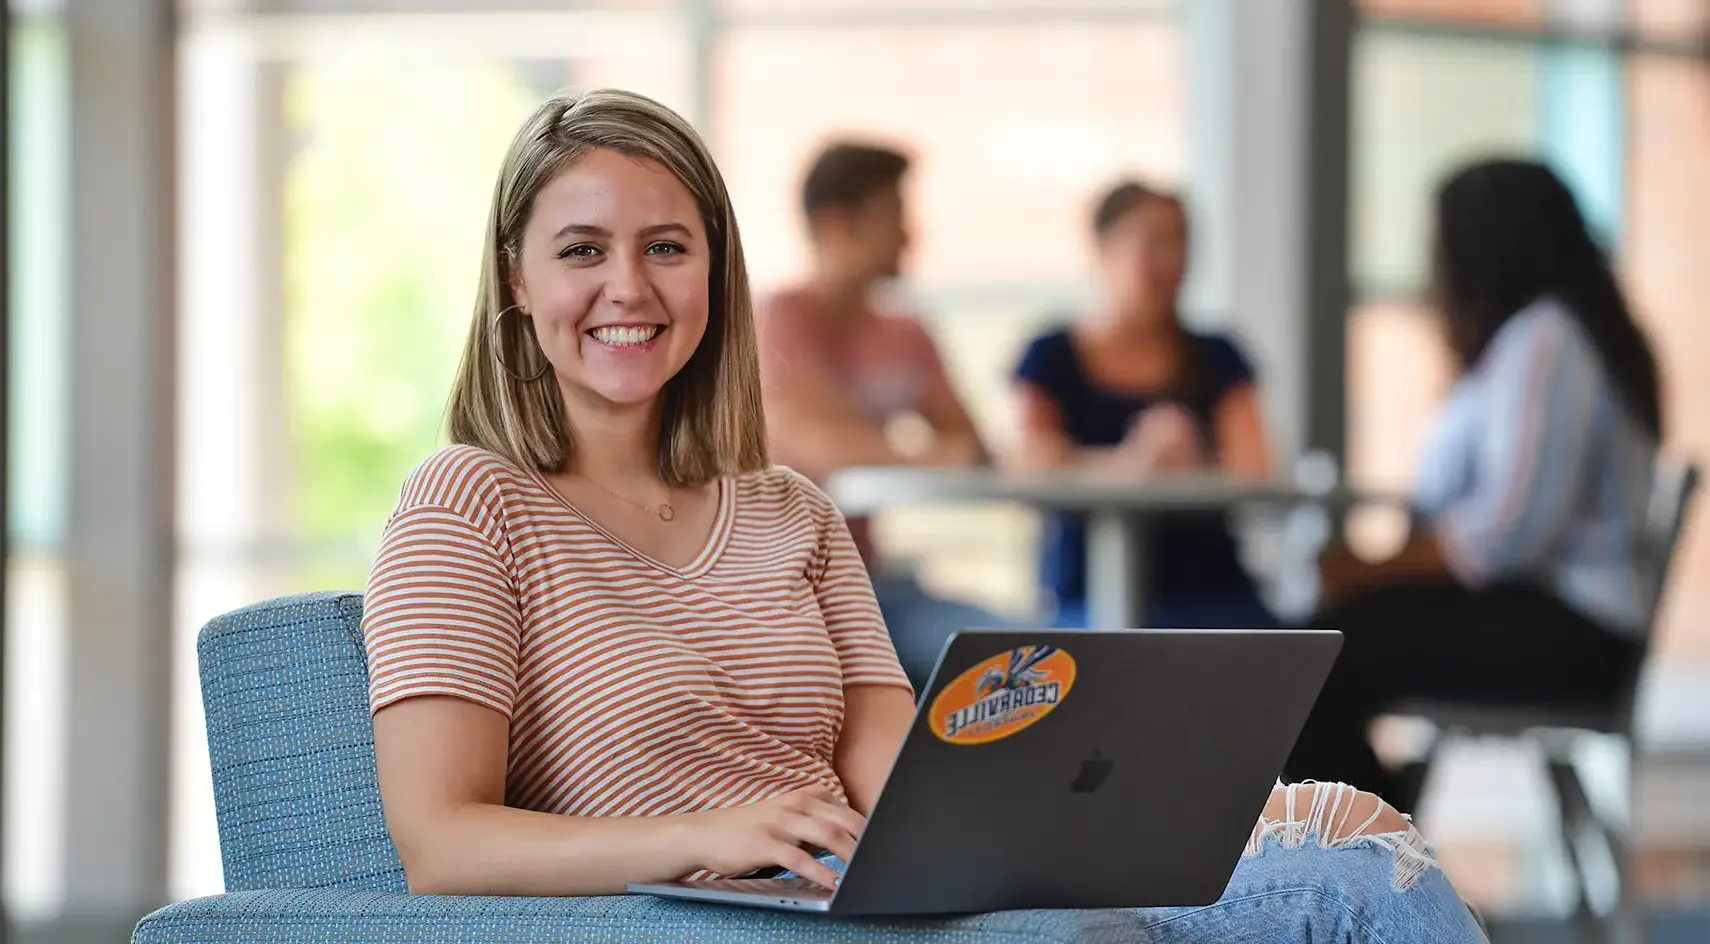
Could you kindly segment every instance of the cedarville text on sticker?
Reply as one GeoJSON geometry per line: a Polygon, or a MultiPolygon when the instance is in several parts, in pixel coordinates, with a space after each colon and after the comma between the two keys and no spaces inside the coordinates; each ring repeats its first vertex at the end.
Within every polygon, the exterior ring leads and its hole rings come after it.
{"type": "Polygon", "coordinates": [[[988,743],[1016,733],[1043,718],[1066,698],[1077,674],[1074,659],[1066,652],[1053,645],[1022,646],[978,663],[954,679],[934,700],[928,722],[936,736],[950,744],[968,745],[988,743]]]}

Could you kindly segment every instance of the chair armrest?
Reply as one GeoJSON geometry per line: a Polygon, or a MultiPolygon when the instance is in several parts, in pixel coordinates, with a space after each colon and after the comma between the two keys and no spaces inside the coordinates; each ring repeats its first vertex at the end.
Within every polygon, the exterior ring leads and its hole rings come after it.
{"type": "Polygon", "coordinates": [[[688,941],[734,944],[766,940],[808,940],[838,944],[910,941],[973,944],[988,941],[1012,944],[1133,941],[1143,928],[1134,915],[1123,911],[1020,911],[940,918],[857,920],[685,902],[642,896],[531,898],[415,896],[346,889],[242,891],[173,904],[142,919],[133,935],[132,944],[203,944],[238,941],[254,944],[315,944],[385,942],[437,944],[452,940],[540,942],[633,942],[688,941]]]}

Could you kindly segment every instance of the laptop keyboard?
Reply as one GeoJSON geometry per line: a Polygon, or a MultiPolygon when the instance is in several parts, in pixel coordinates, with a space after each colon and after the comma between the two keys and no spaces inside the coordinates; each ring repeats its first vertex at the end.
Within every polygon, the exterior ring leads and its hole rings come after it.
{"type": "Polygon", "coordinates": [[[806,900],[825,901],[832,897],[832,890],[826,889],[808,880],[797,877],[785,878],[757,879],[714,879],[694,882],[692,886],[717,891],[770,896],[780,896],[806,900]]]}

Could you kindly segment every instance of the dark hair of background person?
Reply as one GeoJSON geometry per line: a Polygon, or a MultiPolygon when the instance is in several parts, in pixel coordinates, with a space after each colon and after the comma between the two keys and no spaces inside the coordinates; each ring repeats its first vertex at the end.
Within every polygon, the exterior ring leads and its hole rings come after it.
{"type": "Polygon", "coordinates": [[[1626,302],[1607,257],[1591,233],[1570,189],[1551,169],[1536,161],[1500,159],[1474,162],[1449,175],[1437,192],[1430,296],[1446,323],[1450,348],[1463,369],[1475,363],[1504,323],[1539,298],[1551,297],[1561,302],[1587,334],[1627,409],[1648,432],[1660,439],[1663,427],[1659,376],[1653,351],[1626,302]]]}
{"type": "Polygon", "coordinates": [[[1110,186],[1096,202],[1091,225],[1095,236],[1101,239],[1123,218],[1131,211],[1152,200],[1158,200],[1171,204],[1181,216],[1185,235],[1187,220],[1187,211],[1184,201],[1175,193],[1153,188],[1135,180],[1122,180],[1110,186]]]}
{"type": "Polygon", "coordinates": [[[802,185],[802,209],[810,220],[824,209],[857,207],[876,194],[898,186],[911,165],[909,157],[897,150],[877,145],[851,141],[839,141],[826,146],[814,160],[802,185]]]}

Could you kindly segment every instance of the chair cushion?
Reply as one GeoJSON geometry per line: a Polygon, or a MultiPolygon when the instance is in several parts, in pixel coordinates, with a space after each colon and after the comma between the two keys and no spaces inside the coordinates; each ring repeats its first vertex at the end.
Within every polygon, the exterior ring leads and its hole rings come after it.
{"type": "Polygon", "coordinates": [[[347,887],[394,892],[406,891],[403,872],[383,819],[374,761],[365,654],[360,634],[361,596],[354,593],[323,593],[282,598],[236,611],[211,621],[199,636],[198,652],[226,889],[347,887]]]}
{"type": "Polygon", "coordinates": [[[1022,911],[933,919],[844,919],[672,901],[643,896],[575,898],[454,898],[321,889],[237,893],[177,903],[144,918],[133,935],[133,944],[201,944],[205,942],[245,941],[249,944],[315,944],[381,942],[436,944],[451,941],[497,944],[504,942],[641,942],[686,941],[738,944],[757,942],[941,942],[945,944],[1052,944],[1144,941],[1140,919],[1124,911],[1022,911]]]}

